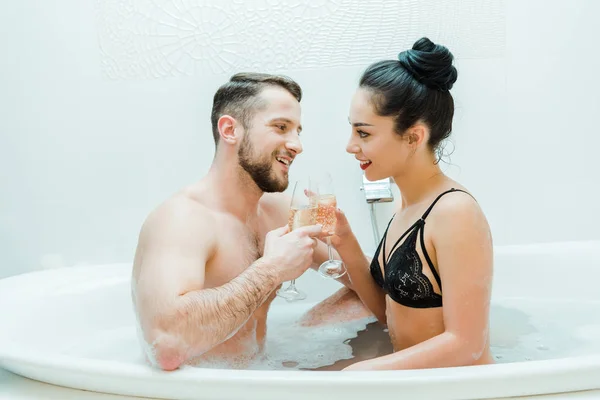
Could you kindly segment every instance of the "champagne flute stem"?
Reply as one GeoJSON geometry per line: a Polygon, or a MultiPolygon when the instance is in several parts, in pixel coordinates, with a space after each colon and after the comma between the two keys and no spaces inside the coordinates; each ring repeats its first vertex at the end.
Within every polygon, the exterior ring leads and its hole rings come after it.
{"type": "Polygon", "coordinates": [[[333,260],[332,248],[331,243],[331,238],[329,237],[327,237],[328,255],[329,260],[333,260]]]}

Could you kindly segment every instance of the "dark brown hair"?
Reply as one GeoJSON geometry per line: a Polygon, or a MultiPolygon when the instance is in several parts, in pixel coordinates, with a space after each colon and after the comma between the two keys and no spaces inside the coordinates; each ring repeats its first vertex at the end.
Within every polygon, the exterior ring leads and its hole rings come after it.
{"type": "Polygon", "coordinates": [[[300,102],[302,97],[302,91],[299,85],[289,77],[281,75],[273,75],[261,73],[239,73],[232,76],[229,81],[220,87],[214,95],[211,117],[212,128],[215,145],[219,143],[218,120],[223,115],[230,115],[239,120],[245,129],[249,129],[251,119],[256,111],[265,106],[264,102],[258,97],[264,88],[271,86],[278,86],[284,88],[300,102]]]}

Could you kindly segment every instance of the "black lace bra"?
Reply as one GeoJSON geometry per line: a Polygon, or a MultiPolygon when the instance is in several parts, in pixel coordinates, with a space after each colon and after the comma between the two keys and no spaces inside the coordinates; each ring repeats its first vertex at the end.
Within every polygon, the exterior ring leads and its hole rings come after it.
{"type": "Polygon", "coordinates": [[[441,290],[442,286],[441,279],[430,258],[425,248],[424,235],[425,220],[438,200],[445,194],[457,191],[468,193],[462,190],[453,188],[440,194],[429,207],[420,219],[415,222],[396,242],[392,248],[386,261],[386,248],[385,244],[389,227],[393,219],[390,222],[372,260],[370,267],[370,273],[377,284],[396,302],[407,307],[418,308],[433,308],[442,306],[442,296],[434,292],[432,284],[422,271],[423,265],[416,249],[417,238],[419,237],[423,255],[441,290]],[[383,248],[383,270],[385,277],[383,276],[379,262],[380,249],[383,248]],[[405,238],[404,242],[399,243],[405,238]]]}

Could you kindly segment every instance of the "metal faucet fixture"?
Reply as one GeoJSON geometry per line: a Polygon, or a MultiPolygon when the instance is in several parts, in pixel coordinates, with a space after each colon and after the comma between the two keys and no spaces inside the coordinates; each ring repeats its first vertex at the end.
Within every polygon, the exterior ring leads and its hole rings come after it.
{"type": "Polygon", "coordinates": [[[393,201],[393,194],[391,188],[391,182],[390,178],[386,178],[381,180],[373,181],[369,181],[363,174],[363,185],[361,189],[364,191],[367,203],[384,202],[389,202],[393,201]]]}
{"type": "Polygon", "coordinates": [[[361,188],[365,195],[366,200],[370,205],[370,216],[375,244],[377,246],[380,240],[380,236],[377,224],[374,207],[374,203],[385,202],[392,202],[394,198],[391,187],[391,179],[387,178],[375,181],[369,181],[363,174],[363,184],[361,188]]]}

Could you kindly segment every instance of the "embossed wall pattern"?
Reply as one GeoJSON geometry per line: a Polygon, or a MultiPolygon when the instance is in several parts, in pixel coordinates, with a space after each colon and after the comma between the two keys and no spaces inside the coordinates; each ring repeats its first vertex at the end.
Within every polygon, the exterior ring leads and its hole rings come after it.
{"type": "Polygon", "coordinates": [[[458,58],[486,58],[503,56],[505,49],[505,0],[314,0],[310,1],[290,0],[97,0],[97,29],[103,70],[106,76],[113,79],[147,79],[168,77],[209,75],[248,70],[271,72],[286,70],[317,69],[368,64],[377,59],[393,57],[402,49],[409,48],[417,38],[427,35],[433,40],[448,45],[458,58]]]}

